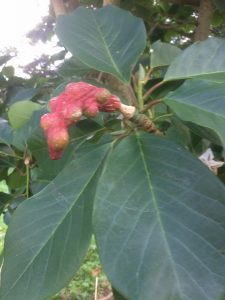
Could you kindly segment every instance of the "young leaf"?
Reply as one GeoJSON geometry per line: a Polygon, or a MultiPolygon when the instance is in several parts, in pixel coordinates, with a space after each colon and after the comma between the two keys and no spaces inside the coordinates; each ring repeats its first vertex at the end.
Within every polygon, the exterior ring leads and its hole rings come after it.
{"type": "Polygon", "coordinates": [[[76,155],[76,159],[69,164],[46,188],[27,201],[21,204],[15,213],[10,223],[9,229],[6,235],[4,263],[2,271],[0,298],[10,300],[10,299],[37,300],[45,299],[59,291],[71,278],[79,267],[85,255],[91,237],[92,229],[92,210],[93,196],[95,192],[96,181],[98,177],[96,173],[109,147],[106,143],[98,147],[88,147],[76,155]]]}
{"type": "Polygon", "coordinates": [[[38,110],[40,107],[40,105],[36,103],[32,102],[28,100],[23,100],[25,101],[21,101],[17,102],[10,106],[8,113],[8,117],[13,129],[17,129],[21,127],[26,123],[28,122],[32,115],[34,111],[38,110]]]}
{"type": "Polygon", "coordinates": [[[160,41],[156,41],[158,42],[153,43],[151,47],[152,48],[151,57],[151,68],[167,66],[171,64],[171,63],[178,55],[182,53],[182,50],[175,46],[168,43],[164,43],[160,41]]]}
{"type": "Polygon", "coordinates": [[[220,83],[211,82],[206,80],[187,80],[183,85],[174,91],[165,96],[164,100],[167,105],[183,120],[192,122],[197,124],[211,129],[215,131],[219,137],[223,145],[225,146],[225,130],[224,132],[225,124],[225,88],[224,84],[220,83]]]}
{"type": "Polygon", "coordinates": [[[145,48],[146,40],[146,33],[143,21],[126,11],[114,6],[108,5],[106,6],[95,10],[82,7],[78,8],[72,13],[66,16],[59,16],[57,21],[56,32],[61,42],[73,55],[76,58],[91,68],[111,74],[125,82],[129,82],[132,67],[136,62],[138,57],[145,48]]]}
{"type": "Polygon", "coordinates": [[[181,147],[167,140],[145,134],[131,136],[120,142],[107,158],[104,170],[100,178],[96,194],[94,210],[94,228],[101,261],[105,272],[115,288],[129,300],[147,300],[151,299],[164,300],[170,299],[183,300],[218,300],[225,290],[225,258],[223,252],[225,248],[225,189],[223,184],[208,170],[206,166],[181,147]]]}
{"type": "Polygon", "coordinates": [[[225,48],[225,40],[213,37],[211,37],[204,41],[196,42],[184,50],[181,55],[176,58],[169,67],[166,74],[164,79],[165,81],[183,79],[187,78],[198,77],[202,78],[209,79],[216,82],[225,82],[225,58],[224,54],[225,48]]]}

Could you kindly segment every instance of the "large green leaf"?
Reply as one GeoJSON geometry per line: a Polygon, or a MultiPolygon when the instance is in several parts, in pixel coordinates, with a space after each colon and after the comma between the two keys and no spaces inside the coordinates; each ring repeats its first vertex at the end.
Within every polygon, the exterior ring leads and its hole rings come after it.
{"type": "Polygon", "coordinates": [[[17,129],[21,127],[28,122],[34,112],[35,111],[39,109],[40,109],[41,106],[39,104],[32,102],[28,100],[23,100],[25,101],[21,101],[17,102],[10,106],[8,113],[8,117],[13,129],[17,129]]]}
{"type": "Polygon", "coordinates": [[[1,282],[1,291],[0,298],[6,300],[38,300],[45,299],[60,290],[71,278],[79,267],[85,255],[90,239],[92,231],[91,224],[92,206],[96,183],[98,170],[109,146],[106,143],[98,147],[90,147],[86,146],[83,150],[76,154],[76,159],[69,164],[46,188],[19,206],[12,219],[6,237],[4,261],[1,282]]]}
{"type": "Polygon", "coordinates": [[[109,5],[95,10],[82,7],[77,9],[72,13],[66,16],[59,16],[57,21],[56,32],[61,42],[75,57],[86,65],[97,70],[112,74],[125,82],[129,82],[132,67],[137,61],[138,57],[145,48],[146,40],[146,34],[144,24],[142,20],[119,8],[114,6],[109,5]]]}
{"type": "Polygon", "coordinates": [[[182,50],[175,46],[168,43],[164,43],[160,41],[156,41],[158,42],[153,43],[151,47],[151,66],[152,68],[166,66],[170,65],[173,60],[180,54],[182,53],[182,50]]]}
{"type": "Polygon", "coordinates": [[[131,136],[123,140],[110,154],[107,158],[104,169],[97,188],[94,210],[94,227],[101,260],[104,270],[115,288],[123,295],[130,300],[147,300],[151,299],[164,300],[217,300],[225,290],[225,258],[223,252],[225,248],[225,189],[223,185],[202,163],[183,148],[167,140],[144,133],[145,134],[131,136]]]}
{"type": "Polygon", "coordinates": [[[225,147],[225,88],[224,84],[220,83],[211,82],[206,80],[187,80],[181,87],[165,96],[165,103],[169,105],[176,114],[182,119],[186,121],[190,121],[202,126],[207,127],[215,131],[221,140],[221,141],[225,147]]]}
{"type": "Polygon", "coordinates": [[[225,82],[225,54],[224,56],[225,48],[225,39],[218,39],[220,38],[211,37],[204,41],[196,42],[184,50],[181,55],[176,58],[169,67],[166,74],[164,79],[165,81],[196,77],[206,78],[218,82],[225,82]]]}

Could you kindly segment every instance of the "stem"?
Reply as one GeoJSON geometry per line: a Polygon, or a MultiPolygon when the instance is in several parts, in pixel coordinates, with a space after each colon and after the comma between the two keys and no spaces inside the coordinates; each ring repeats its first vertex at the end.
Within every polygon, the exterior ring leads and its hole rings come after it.
{"type": "Polygon", "coordinates": [[[4,156],[2,157],[8,157],[6,156],[11,157],[12,157],[16,159],[23,159],[23,157],[18,156],[14,154],[11,154],[5,153],[1,151],[0,150],[0,155],[4,156]]]}
{"type": "Polygon", "coordinates": [[[95,284],[95,291],[94,300],[97,300],[98,288],[98,277],[96,277],[95,284]]]}
{"type": "Polygon", "coordinates": [[[165,81],[161,81],[159,82],[152,87],[144,94],[143,99],[145,100],[158,88],[162,85],[163,85],[165,81]]]}
{"type": "Polygon", "coordinates": [[[130,121],[137,125],[139,128],[150,133],[153,133],[157,135],[164,135],[160,131],[155,125],[153,121],[148,118],[145,114],[140,114],[136,113],[131,119],[128,120],[130,121]]]}
{"type": "Polygon", "coordinates": [[[173,114],[171,113],[167,113],[169,114],[165,114],[157,117],[153,120],[154,122],[159,120],[160,119],[173,116],[173,114]]]}
{"type": "Polygon", "coordinates": [[[148,82],[151,77],[151,76],[155,69],[153,68],[149,68],[148,72],[147,73],[144,81],[144,85],[148,82]]]}
{"type": "Polygon", "coordinates": [[[139,108],[141,111],[144,107],[143,91],[143,82],[141,81],[139,81],[138,84],[137,94],[139,106],[139,108]]]}
{"type": "Polygon", "coordinates": [[[29,166],[27,163],[26,168],[26,190],[25,195],[26,193],[26,198],[29,198],[29,192],[30,178],[30,173],[29,166]]]}
{"type": "Polygon", "coordinates": [[[133,89],[131,85],[129,84],[127,87],[128,90],[130,95],[131,105],[136,106],[137,106],[137,99],[133,89]]]}
{"type": "Polygon", "coordinates": [[[155,105],[160,104],[158,103],[162,103],[162,99],[157,99],[155,100],[154,100],[147,104],[143,109],[143,110],[140,111],[140,113],[144,113],[149,110],[149,109],[155,105]]]}

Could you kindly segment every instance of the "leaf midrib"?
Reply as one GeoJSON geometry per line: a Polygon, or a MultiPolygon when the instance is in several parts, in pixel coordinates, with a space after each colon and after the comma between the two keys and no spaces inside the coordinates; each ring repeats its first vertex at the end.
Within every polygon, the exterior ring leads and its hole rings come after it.
{"type": "Polygon", "coordinates": [[[106,50],[106,52],[109,58],[112,63],[112,64],[116,71],[124,81],[125,79],[123,75],[118,68],[117,64],[115,62],[107,44],[102,31],[98,23],[94,14],[94,11],[91,11],[93,18],[94,21],[96,25],[96,27],[98,31],[99,35],[106,50]]]}
{"type": "Polygon", "coordinates": [[[152,196],[153,207],[154,207],[156,214],[156,218],[158,221],[159,226],[161,230],[162,236],[166,249],[169,259],[171,263],[171,267],[175,277],[178,284],[178,288],[180,292],[180,294],[183,294],[182,291],[180,283],[176,270],[174,266],[174,261],[169,245],[167,241],[166,233],[164,229],[164,227],[159,208],[158,207],[157,200],[154,192],[154,188],[152,184],[151,175],[151,174],[148,168],[143,149],[141,144],[140,137],[138,133],[136,133],[138,147],[139,147],[141,159],[143,164],[145,173],[146,173],[146,177],[148,182],[149,191],[152,196]]]}

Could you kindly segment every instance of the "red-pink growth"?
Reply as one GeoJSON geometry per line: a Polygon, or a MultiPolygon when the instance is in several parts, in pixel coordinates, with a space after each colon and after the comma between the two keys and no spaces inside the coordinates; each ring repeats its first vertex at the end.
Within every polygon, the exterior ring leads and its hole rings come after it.
{"type": "Polygon", "coordinates": [[[49,150],[50,157],[53,159],[57,159],[61,157],[63,151],[69,142],[68,127],[78,122],[83,115],[87,117],[96,117],[100,111],[107,112],[113,112],[120,109],[121,104],[120,99],[116,96],[111,94],[107,89],[94,86],[85,82],[74,82],[76,83],[71,83],[66,86],[64,91],[56,97],[52,98],[49,103],[49,107],[51,112],[41,117],[41,121],[40,122],[46,136],[49,150]]]}

